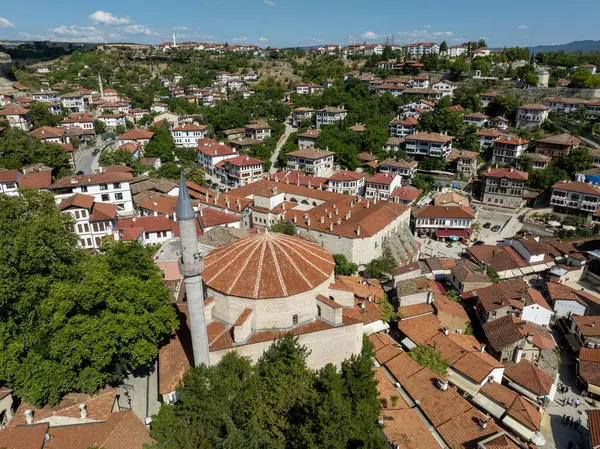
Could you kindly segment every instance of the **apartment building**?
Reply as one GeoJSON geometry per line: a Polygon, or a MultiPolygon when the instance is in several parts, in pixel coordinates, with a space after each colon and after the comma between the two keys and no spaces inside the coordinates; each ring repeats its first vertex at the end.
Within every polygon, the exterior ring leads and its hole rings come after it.
{"type": "Polygon", "coordinates": [[[331,192],[356,196],[362,196],[365,191],[365,186],[366,174],[352,171],[345,170],[335,174],[328,179],[327,184],[327,190],[331,192]]]}
{"type": "Polygon", "coordinates": [[[453,136],[443,135],[438,133],[426,132],[420,132],[405,137],[406,153],[417,156],[426,156],[440,158],[448,158],[451,152],[453,136]]]}
{"type": "Polygon", "coordinates": [[[425,55],[432,54],[439,54],[439,46],[437,43],[427,42],[419,42],[417,43],[409,44],[402,47],[402,48],[409,58],[420,58],[425,55]]]}
{"type": "Polygon", "coordinates": [[[495,169],[489,168],[483,175],[483,185],[482,190],[483,194],[482,201],[487,204],[503,207],[516,208],[521,207],[523,200],[523,190],[528,177],[528,173],[510,168],[499,168],[495,169]]]}
{"type": "Polygon", "coordinates": [[[318,149],[314,147],[307,147],[287,154],[287,168],[290,170],[298,170],[317,177],[330,177],[334,171],[334,157],[335,153],[330,151],[318,149]]]}
{"type": "Polygon", "coordinates": [[[323,125],[329,125],[346,119],[347,115],[347,111],[342,107],[328,107],[316,111],[316,120],[317,128],[319,128],[323,125]]]}
{"type": "Polygon", "coordinates": [[[528,148],[529,141],[516,136],[507,136],[496,139],[493,143],[492,148],[493,157],[492,155],[492,163],[507,164],[515,165],[520,157],[528,148]]]}
{"type": "Polygon", "coordinates": [[[96,201],[94,197],[89,195],[78,193],[62,200],[59,205],[59,208],[62,213],[71,215],[74,221],[73,232],[78,235],[79,239],[78,246],[85,249],[99,249],[102,239],[108,236],[112,236],[112,231],[116,227],[117,211],[117,207],[113,204],[105,203],[96,201]]]}
{"type": "Polygon", "coordinates": [[[518,108],[516,116],[516,123],[517,127],[532,128],[539,128],[548,117],[550,109],[548,106],[537,104],[527,104],[529,105],[524,105],[518,108]]]}
{"type": "Polygon", "coordinates": [[[379,173],[367,179],[365,198],[372,200],[383,200],[387,201],[396,188],[401,186],[402,182],[402,177],[393,173],[386,172],[384,173],[379,173]]]}
{"type": "Polygon", "coordinates": [[[232,158],[223,160],[215,164],[216,171],[216,175],[220,177],[222,182],[233,187],[239,187],[261,180],[263,175],[263,161],[247,156],[241,155],[232,158]]]}
{"type": "Polygon", "coordinates": [[[188,148],[196,148],[200,139],[204,139],[208,137],[209,131],[207,125],[195,124],[183,124],[183,125],[176,127],[171,130],[176,146],[188,148]]]}
{"type": "Polygon", "coordinates": [[[600,204],[600,188],[593,185],[581,182],[560,181],[552,186],[551,197],[550,204],[555,212],[562,213],[577,213],[585,215],[590,220],[595,215],[600,204]]]}
{"type": "Polygon", "coordinates": [[[402,178],[410,181],[413,177],[415,175],[418,164],[418,162],[414,160],[399,159],[395,159],[389,158],[380,163],[379,168],[380,171],[394,174],[398,175],[402,178]]]}
{"type": "Polygon", "coordinates": [[[67,176],[59,179],[48,188],[53,193],[58,205],[63,200],[77,194],[85,194],[93,197],[96,202],[110,203],[115,205],[119,214],[133,213],[134,209],[130,184],[133,177],[131,173],[113,172],[103,172],[103,173],[75,176],[67,176]]]}

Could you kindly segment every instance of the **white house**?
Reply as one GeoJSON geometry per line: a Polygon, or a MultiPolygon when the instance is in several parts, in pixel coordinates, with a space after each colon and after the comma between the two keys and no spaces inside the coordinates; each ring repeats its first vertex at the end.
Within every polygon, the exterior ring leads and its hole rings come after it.
{"type": "Polygon", "coordinates": [[[434,89],[441,91],[443,96],[448,96],[452,95],[457,86],[455,83],[447,80],[443,80],[435,83],[430,86],[434,89]]]}
{"type": "Polygon", "coordinates": [[[271,137],[271,127],[266,122],[258,121],[245,125],[245,131],[246,137],[252,139],[261,141],[267,139],[271,137]]]}
{"type": "Polygon", "coordinates": [[[20,129],[24,131],[28,131],[31,127],[31,120],[28,115],[29,111],[21,106],[11,104],[6,107],[0,111],[0,117],[7,121],[10,127],[16,128],[20,129]]]}
{"type": "Polygon", "coordinates": [[[529,141],[516,136],[510,136],[501,137],[493,141],[492,147],[492,163],[509,164],[515,164],[528,147],[529,141]]]}
{"type": "Polygon", "coordinates": [[[209,131],[206,125],[194,124],[185,124],[181,126],[173,128],[171,132],[177,146],[189,148],[197,148],[199,139],[205,139],[208,135],[209,131]]]}
{"type": "Polygon", "coordinates": [[[29,132],[30,135],[45,143],[51,143],[64,144],[68,143],[67,138],[67,130],[63,128],[44,126],[33,130],[29,132]]]}
{"type": "Polygon", "coordinates": [[[362,196],[365,190],[365,182],[366,176],[365,174],[352,171],[345,170],[335,174],[328,179],[327,183],[328,187],[328,191],[337,193],[353,195],[354,196],[362,196]]]}
{"type": "Polygon", "coordinates": [[[467,126],[472,124],[480,128],[483,128],[487,126],[490,117],[480,112],[469,114],[464,115],[463,120],[467,126]]]}
{"type": "Polygon", "coordinates": [[[59,204],[59,208],[62,213],[71,215],[75,222],[73,226],[73,232],[77,234],[79,238],[79,246],[86,249],[98,249],[103,238],[112,235],[112,232],[116,225],[117,209],[115,205],[96,201],[93,196],[78,193],[70,196],[62,200],[59,204]]]}
{"type": "Polygon", "coordinates": [[[346,109],[339,107],[328,107],[316,111],[316,120],[317,128],[319,128],[323,125],[327,125],[335,123],[346,119],[347,113],[346,109]]]}
{"type": "Polygon", "coordinates": [[[239,156],[232,148],[215,142],[216,143],[210,143],[203,145],[201,142],[197,148],[198,154],[198,165],[204,170],[207,175],[215,177],[217,173],[216,165],[221,161],[239,156]]]}
{"type": "Polygon", "coordinates": [[[471,234],[471,225],[475,219],[475,215],[470,207],[456,206],[427,206],[419,210],[413,212],[414,217],[413,224],[415,235],[430,235],[439,238],[446,238],[453,236],[467,240],[471,234]]]}
{"type": "Polygon", "coordinates": [[[548,106],[537,104],[527,104],[529,105],[524,105],[518,108],[516,116],[516,123],[517,127],[528,127],[539,128],[548,117],[550,109],[548,106]]]}
{"type": "Polygon", "coordinates": [[[389,172],[400,176],[404,179],[411,180],[415,174],[418,164],[418,162],[414,160],[396,159],[385,159],[379,166],[379,170],[382,172],[389,172]]]}
{"type": "Polygon", "coordinates": [[[22,174],[20,171],[15,169],[9,170],[0,169],[0,194],[2,194],[15,197],[19,195],[18,190],[19,181],[22,174]]]}
{"type": "Polygon", "coordinates": [[[176,224],[174,218],[167,215],[162,215],[158,216],[149,216],[126,218],[122,218],[117,221],[115,232],[113,234],[115,240],[126,241],[138,241],[143,245],[150,245],[161,244],[175,236],[175,232],[176,224]]]}
{"type": "Polygon", "coordinates": [[[154,134],[153,132],[145,129],[131,129],[120,135],[117,139],[118,146],[120,147],[128,144],[141,145],[142,148],[151,140],[154,134]]]}
{"type": "Polygon", "coordinates": [[[85,107],[84,96],[78,93],[71,93],[69,94],[64,94],[60,101],[62,106],[70,112],[78,112],[80,113],[85,111],[85,107]]]}
{"type": "Polygon", "coordinates": [[[155,103],[151,105],[150,110],[151,112],[155,112],[160,113],[168,112],[169,108],[167,104],[163,103],[155,103]]]}
{"type": "Polygon", "coordinates": [[[105,114],[98,116],[98,120],[104,123],[107,126],[105,127],[114,129],[118,126],[126,126],[126,115],[121,113],[117,114],[105,114]]]}
{"type": "Polygon", "coordinates": [[[263,163],[261,160],[247,156],[242,155],[223,160],[215,164],[216,169],[216,173],[221,179],[223,183],[236,187],[253,183],[260,180],[263,174],[263,163]]]}
{"type": "Polygon", "coordinates": [[[389,128],[391,137],[403,138],[416,132],[419,120],[415,116],[410,116],[403,119],[396,119],[389,123],[389,128]]]}
{"type": "Polygon", "coordinates": [[[402,177],[396,174],[386,172],[384,173],[379,173],[367,179],[366,190],[365,196],[367,199],[380,200],[388,200],[393,191],[398,187],[401,186],[402,181],[402,177]]]}
{"type": "Polygon", "coordinates": [[[315,114],[315,110],[311,108],[303,107],[299,108],[294,108],[292,115],[292,122],[294,127],[298,127],[300,123],[301,123],[305,120],[312,120],[312,118],[315,114]]]}
{"type": "Polygon", "coordinates": [[[61,103],[61,97],[60,93],[54,91],[46,90],[48,91],[40,90],[42,91],[32,93],[33,99],[38,102],[49,103],[61,103]]]}
{"type": "Polygon", "coordinates": [[[134,209],[130,184],[133,177],[131,173],[115,172],[103,172],[103,173],[75,176],[67,176],[59,179],[48,188],[53,193],[58,205],[63,200],[76,194],[81,193],[94,197],[95,201],[113,204],[117,207],[117,211],[121,214],[133,213],[134,209]]]}
{"type": "Polygon", "coordinates": [[[291,170],[299,170],[318,177],[328,177],[332,175],[334,170],[334,157],[335,153],[330,151],[318,149],[314,147],[309,147],[288,153],[287,154],[287,168],[291,170]]]}
{"type": "Polygon", "coordinates": [[[581,213],[585,214],[590,218],[595,215],[600,205],[600,188],[590,184],[582,182],[559,181],[552,186],[550,204],[555,212],[572,214],[575,213],[581,213]]]}
{"type": "Polygon", "coordinates": [[[434,157],[443,158],[447,159],[451,153],[453,136],[443,135],[438,133],[426,132],[411,134],[405,138],[406,148],[407,154],[434,157]]]}
{"type": "Polygon", "coordinates": [[[86,130],[94,130],[95,117],[88,113],[72,113],[65,119],[61,122],[61,126],[67,128],[75,127],[80,128],[86,130]]]}

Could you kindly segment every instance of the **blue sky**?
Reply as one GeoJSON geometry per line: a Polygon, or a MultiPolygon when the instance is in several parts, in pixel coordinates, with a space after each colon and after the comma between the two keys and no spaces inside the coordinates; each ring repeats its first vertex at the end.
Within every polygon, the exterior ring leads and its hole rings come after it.
{"type": "Polygon", "coordinates": [[[567,4],[557,0],[505,0],[498,2],[467,0],[450,1],[380,0],[374,2],[351,0],[180,0],[176,1],[140,0],[106,0],[102,2],[86,2],[71,0],[49,1],[31,0],[27,2],[6,2],[0,10],[0,39],[48,39],[60,41],[111,42],[117,41],[155,43],[170,40],[173,33],[181,40],[258,44],[262,46],[306,46],[324,43],[383,42],[389,34],[398,43],[445,40],[451,45],[483,38],[493,47],[568,43],[574,40],[599,39],[598,18],[600,14],[600,2],[592,0],[572,0],[567,4]]]}

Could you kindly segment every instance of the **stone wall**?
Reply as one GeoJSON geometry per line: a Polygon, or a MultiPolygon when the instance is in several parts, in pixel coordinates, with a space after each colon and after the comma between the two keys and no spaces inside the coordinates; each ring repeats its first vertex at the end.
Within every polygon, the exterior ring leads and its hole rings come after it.
{"type": "MultiPolygon", "coordinates": [[[[306,346],[310,353],[307,359],[307,363],[310,368],[317,369],[321,368],[329,363],[334,364],[337,368],[341,368],[341,363],[352,356],[360,353],[362,348],[363,328],[362,323],[352,325],[336,327],[336,328],[305,334],[299,336],[299,344],[306,346]]],[[[242,356],[249,357],[253,362],[257,362],[261,355],[272,345],[273,341],[266,341],[264,342],[246,345],[240,345],[230,349],[210,352],[210,364],[214,365],[218,363],[224,355],[233,350],[237,351],[242,356]]]]}

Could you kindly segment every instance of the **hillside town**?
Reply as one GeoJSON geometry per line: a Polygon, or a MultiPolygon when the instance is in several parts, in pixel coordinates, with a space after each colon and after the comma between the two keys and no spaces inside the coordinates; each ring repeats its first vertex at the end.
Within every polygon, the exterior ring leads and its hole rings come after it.
{"type": "MultiPolygon", "coordinates": [[[[531,53],[525,48],[490,49],[484,39],[452,45],[442,42],[322,44],[305,49],[176,40],[156,44],[99,44],[90,49],[73,49],[58,58],[13,67],[8,85],[0,90],[0,327],[0,449],[311,447],[421,449],[600,448],[600,172],[600,53],[531,53]]],[[[20,45],[0,45],[9,54],[20,45]]]]}

